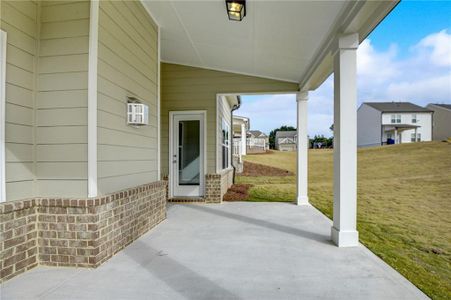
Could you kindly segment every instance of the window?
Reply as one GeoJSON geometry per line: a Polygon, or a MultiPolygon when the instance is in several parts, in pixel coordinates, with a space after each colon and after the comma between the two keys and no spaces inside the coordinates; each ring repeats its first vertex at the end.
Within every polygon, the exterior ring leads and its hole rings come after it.
{"type": "Polygon", "coordinates": [[[392,139],[392,134],[391,133],[387,133],[387,139],[392,139]]]}
{"type": "Polygon", "coordinates": [[[415,124],[416,123],[418,122],[417,117],[417,115],[416,114],[412,114],[412,117],[411,122],[415,124]]]}
{"type": "Polygon", "coordinates": [[[401,123],[401,115],[399,114],[395,115],[397,114],[392,114],[391,117],[391,123],[401,123]]]}
{"type": "Polygon", "coordinates": [[[415,142],[416,140],[416,138],[415,133],[412,133],[411,136],[411,142],[415,142]]]}
{"type": "Polygon", "coordinates": [[[230,128],[229,124],[223,118],[222,123],[222,135],[221,139],[222,157],[222,169],[224,169],[228,168],[230,164],[229,160],[230,146],[229,136],[230,128]]]}
{"type": "Polygon", "coordinates": [[[420,142],[421,142],[421,133],[418,133],[417,136],[417,141],[420,142]]]}

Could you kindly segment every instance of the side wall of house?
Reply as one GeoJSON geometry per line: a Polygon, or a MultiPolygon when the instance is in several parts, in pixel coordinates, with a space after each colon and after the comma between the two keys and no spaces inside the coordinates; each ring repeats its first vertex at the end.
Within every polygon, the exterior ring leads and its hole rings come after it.
{"type": "Polygon", "coordinates": [[[90,1],[63,1],[57,2],[41,1],[40,31],[36,102],[36,160],[37,196],[48,196],[82,197],[87,195],[87,96],[88,74],[88,50],[90,7],[90,1]]]}
{"type": "Polygon", "coordinates": [[[433,118],[433,140],[439,140],[439,141],[448,139],[451,135],[451,110],[433,105],[428,105],[427,108],[434,111],[433,118]]]}
{"type": "Polygon", "coordinates": [[[157,116],[158,30],[156,25],[151,19],[139,1],[101,1],[99,16],[98,93],[98,185],[99,193],[104,194],[158,180],[157,171],[157,116]],[[126,109],[127,97],[134,97],[149,106],[149,126],[131,127],[126,124],[126,109]]]}
{"type": "Polygon", "coordinates": [[[5,107],[6,111],[5,130],[6,170],[6,200],[13,200],[33,196],[34,186],[34,162],[35,158],[33,152],[35,140],[34,135],[34,125],[35,79],[37,58],[38,36],[38,4],[33,1],[2,1],[0,2],[1,18],[1,29],[7,33],[6,77],[6,102],[5,107]]]}
{"type": "Polygon", "coordinates": [[[169,139],[169,111],[198,110],[207,110],[207,173],[216,173],[216,95],[222,93],[254,93],[295,92],[299,89],[297,84],[231,73],[179,65],[175,64],[163,63],[161,75],[161,95],[162,99],[161,108],[161,167],[163,176],[169,173],[168,167],[169,139]]]}
{"type": "MultiPolygon", "coordinates": [[[[222,148],[222,127],[223,121],[229,125],[229,145],[231,145],[231,107],[228,100],[226,96],[222,96],[218,98],[217,114],[218,118],[216,123],[217,135],[216,134],[217,142],[217,151],[216,155],[217,159],[217,171],[222,170],[222,161],[223,157],[222,148]]],[[[231,161],[230,161],[232,149],[230,147],[229,152],[229,165],[231,165],[231,161]]]]}
{"type": "Polygon", "coordinates": [[[359,147],[376,146],[381,144],[381,112],[363,103],[359,108],[357,112],[357,146],[359,147]]]}

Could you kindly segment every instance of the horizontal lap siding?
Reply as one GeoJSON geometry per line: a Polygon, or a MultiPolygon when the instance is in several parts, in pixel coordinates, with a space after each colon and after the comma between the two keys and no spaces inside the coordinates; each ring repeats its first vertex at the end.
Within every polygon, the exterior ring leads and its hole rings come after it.
{"type": "Polygon", "coordinates": [[[79,197],[87,195],[87,99],[88,65],[89,19],[90,2],[86,1],[79,2],[71,1],[57,2],[43,2],[41,10],[41,26],[38,71],[38,86],[36,96],[36,172],[38,187],[37,193],[41,196],[54,196],[79,197]]]}
{"type": "Polygon", "coordinates": [[[225,72],[216,71],[167,63],[163,63],[161,75],[162,84],[161,129],[161,160],[162,174],[166,176],[169,172],[168,168],[169,114],[170,111],[192,110],[207,110],[207,169],[208,173],[216,173],[216,94],[221,93],[285,92],[290,91],[296,92],[299,89],[297,84],[225,72]]]}
{"type": "Polygon", "coordinates": [[[157,51],[158,47],[157,28],[140,3],[133,1],[101,1],[100,6],[99,17],[98,94],[98,187],[101,194],[108,193],[157,180],[157,84],[158,58],[157,51]],[[137,128],[126,125],[126,105],[128,96],[136,97],[149,106],[149,125],[137,128]]]}
{"type": "Polygon", "coordinates": [[[36,3],[31,1],[1,1],[1,29],[7,32],[6,101],[5,145],[6,151],[6,196],[8,201],[23,198],[32,197],[34,189],[34,157],[33,153],[34,141],[34,82],[38,37],[38,7],[36,3]]]}

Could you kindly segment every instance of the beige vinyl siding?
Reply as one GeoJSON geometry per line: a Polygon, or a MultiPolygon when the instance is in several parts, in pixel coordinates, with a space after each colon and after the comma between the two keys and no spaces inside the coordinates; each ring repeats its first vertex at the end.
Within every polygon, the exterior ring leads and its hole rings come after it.
{"type": "Polygon", "coordinates": [[[207,110],[207,169],[208,173],[216,173],[216,95],[219,93],[264,93],[298,91],[298,85],[294,83],[285,82],[231,73],[179,65],[175,64],[163,63],[161,74],[162,95],[161,112],[161,160],[162,174],[168,175],[168,169],[169,111],[197,110],[207,110]]]}
{"type": "Polygon", "coordinates": [[[89,16],[90,2],[86,1],[79,2],[71,1],[43,2],[41,9],[41,22],[38,70],[38,83],[36,97],[36,159],[37,195],[42,196],[56,196],[60,195],[77,197],[87,195],[87,104],[88,60],[89,16]]]}
{"type": "Polygon", "coordinates": [[[1,29],[7,32],[6,100],[5,146],[6,154],[6,195],[8,201],[33,196],[34,188],[34,157],[33,153],[34,141],[34,84],[38,37],[38,5],[32,1],[2,1],[0,5],[1,15],[1,29]]]}
{"type": "Polygon", "coordinates": [[[102,1],[100,5],[99,18],[98,90],[98,187],[99,193],[103,194],[146,183],[157,181],[157,96],[158,48],[157,27],[148,15],[141,3],[136,1],[102,1]],[[134,96],[149,106],[149,125],[137,128],[126,125],[126,104],[129,96],[134,96]]]}

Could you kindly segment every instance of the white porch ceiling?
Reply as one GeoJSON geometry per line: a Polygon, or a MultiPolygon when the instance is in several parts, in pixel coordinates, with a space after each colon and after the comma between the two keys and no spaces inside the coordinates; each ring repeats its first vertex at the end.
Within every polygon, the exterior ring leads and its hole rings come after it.
{"type": "Polygon", "coordinates": [[[247,1],[246,6],[247,14],[242,22],[229,21],[226,12],[224,0],[200,1],[145,1],[144,3],[161,28],[161,61],[251,75],[294,82],[302,81],[324,44],[343,19],[343,15],[349,7],[349,1],[247,1]]]}

